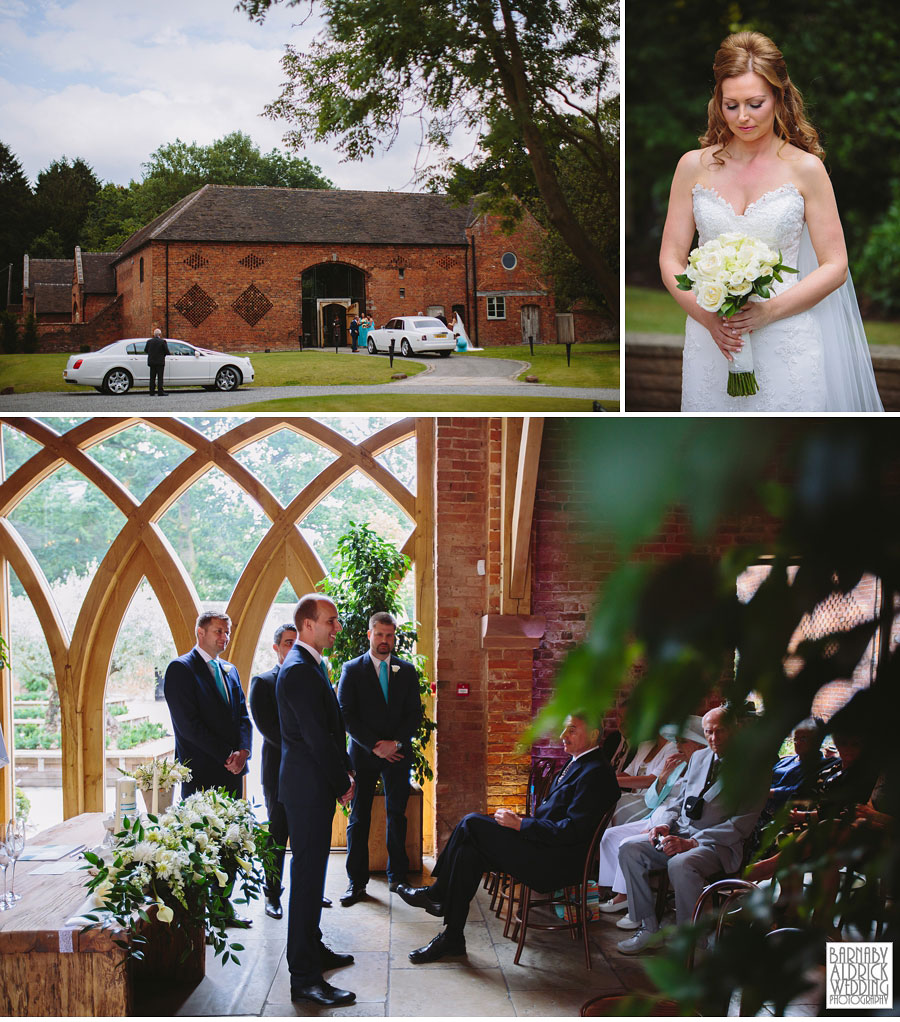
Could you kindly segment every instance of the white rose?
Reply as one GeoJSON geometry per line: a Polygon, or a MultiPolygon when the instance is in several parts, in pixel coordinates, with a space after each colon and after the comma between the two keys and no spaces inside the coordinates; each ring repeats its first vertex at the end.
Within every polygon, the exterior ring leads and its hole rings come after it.
{"type": "Polygon", "coordinates": [[[703,284],[697,292],[697,303],[706,311],[713,312],[717,312],[725,300],[727,293],[726,287],[721,283],[717,281],[712,281],[703,284]]]}
{"type": "Polygon", "coordinates": [[[711,251],[704,250],[696,263],[696,269],[703,276],[709,278],[715,277],[725,266],[725,257],[721,249],[715,249],[711,251]]]}

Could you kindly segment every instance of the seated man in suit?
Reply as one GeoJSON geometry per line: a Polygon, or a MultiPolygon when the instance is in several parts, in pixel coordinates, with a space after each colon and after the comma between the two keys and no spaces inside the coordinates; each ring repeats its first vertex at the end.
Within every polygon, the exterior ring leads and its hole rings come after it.
{"type": "Polygon", "coordinates": [[[346,908],[364,897],[369,876],[368,843],[373,797],[379,775],[383,780],[387,826],[388,878],[391,891],[406,881],[409,864],[406,852],[406,814],[412,758],[411,741],[418,728],[422,714],[417,673],[413,664],[392,655],[396,640],[396,621],[389,612],[375,612],[368,621],[369,650],[361,656],[344,664],[338,688],[338,698],[345,725],[351,738],[349,753],[357,787],[347,830],[348,851],[346,865],[350,886],[340,900],[346,908]]]}
{"type": "Polygon", "coordinates": [[[198,617],[196,625],[197,644],[192,650],[170,662],[165,673],[164,692],[172,720],[175,737],[175,758],[191,768],[193,778],[181,786],[183,799],[198,790],[223,787],[239,799],[243,793],[242,775],[246,773],[252,746],[252,727],[237,669],[219,656],[229,643],[231,622],[227,614],[206,611],[198,617]]]}
{"type": "Polygon", "coordinates": [[[733,872],[741,866],[745,842],[751,834],[765,802],[766,792],[762,790],[752,803],[734,810],[728,809],[723,800],[720,764],[728,749],[734,726],[723,705],[707,712],[703,719],[703,731],[709,747],[691,756],[681,798],[667,810],[661,821],[646,834],[627,839],[619,848],[619,865],[625,880],[630,918],[642,924],[633,936],[617,944],[622,954],[638,954],[646,948],[659,928],[648,872],[666,867],[676,903],[676,923],[690,923],[696,901],[709,877],[720,871],[733,872]]]}
{"type": "Polygon", "coordinates": [[[409,957],[415,964],[435,961],[445,956],[465,954],[464,928],[469,906],[485,870],[503,871],[543,893],[580,881],[587,851],[596,829],[604,814],[616,804],[620,793],[613,769],[597,744],[600,732],[581,716],[570,716],[562,733],[563,745],[572,758],[554,781],[546,797],[531,817],[522,817],[507,809],[498,810],[493,817],[470,813],[457,825],[432,870],[437,882],[428,887],[413,888],[401,883],[396,892],[407,904],[424,908],[430,915],[443,916],[447,927],[426,946],[410,952],[409,957]]]}

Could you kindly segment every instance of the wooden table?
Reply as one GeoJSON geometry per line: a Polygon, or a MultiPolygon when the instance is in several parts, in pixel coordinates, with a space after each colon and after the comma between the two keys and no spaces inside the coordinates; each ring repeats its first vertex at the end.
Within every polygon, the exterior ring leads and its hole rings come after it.
{"type": "MultiPolygon", "coordinates": [[[[131,974],[125,951],[113,942],[128,935],[122,931],[96,930],[82,932],[80,927],[67,927],[65,921],[82,907],[87,897],[85,871],[79,870],[57,875],[31,875],[43,862],[20,860],[16,868],[15,888],[23,896],[13,909],[0,914],[0,1014],[15,1016],[35,1015],[122,1016],[130,1014],[132,1005],[131,974]]],[[[85,844],[90,849],[104,838],[103,813],[86,813],[43,831],[28,843],[27,848],[48,844],[85,844]]]]}

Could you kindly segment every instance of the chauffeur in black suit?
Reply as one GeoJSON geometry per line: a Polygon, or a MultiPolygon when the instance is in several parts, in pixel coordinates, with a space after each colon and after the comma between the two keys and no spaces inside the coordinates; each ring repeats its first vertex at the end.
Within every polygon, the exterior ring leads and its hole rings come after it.
{"type": "Polygon", "coordinates": [[[447,927],[426,946],[410,952],[409,959],[415,963],[431,962],[448,955],[465,955],[464,928],[470,903],[486,870],[504,871],[543,893],[571,884],[581,873],[591,839],[605,812],[617,803],[620,793],[615,773],[598,745],[599,729],[589,727],[583,717],[569,716],[562,734],[563,745],[572,758],[550,787],[550,792],[531,817],[522,817],[507,809],[498,810],[493,817],[470,813],[456,827],[433,868],[437,882],[428,887],[413,888],[401,883],[396,893],[408,904],[424,908],[430,915],[443,916],[447,927]]]}
{"type": "Polygon", "coordinates": [[[237,669],[219,657],[229,642],[231,621],[227,615],[207,611],[198,617],[196,625],[197,645],[189,652],[170,662],[165,672],[164,691],[174,729],[176,759],[190,767],[193,779],[182,784],[182,798],[203,789],[224,787],[236,797],[242,797],[244,776],[252,746],[252,727],[237,669]]]}
{"type": "Polygon", "coordinates": [[[355,994],[332,986],[323,979],[323,970],[351,964],[353,956],[338,954],[323,944],[319,925],[330,844],[332,821],[337,800],[344,804],[351,802],[355,786],[346,749],[346,735],[338,702],[322,659],[322,651],[332,645],[341,626],[335,604],[319,594],[310,594],[300,599],[293,615],[298,638],[282,664],[275,687],[283,742],[277,795],[286,810],[291,846],[291,884],[288,918],[287,959],[290,971],[292,1000],[305,999],[330,1007],[353,1003],[355,994]]]}
{"type": "Polygon", "coordinates": [[[355,773],[356,791],[347,828],[348,850],[346,864],[350,885],[340,900],[345,908],[364,898],[369,875],[368,844],[373,797],[379,775],[383,780],[387,824],[388,878],[391,891],[406,881],[409,864],[406,852],[406,810],[409,794],[409,779],[412,762],[411,741],[418,728],[422,714],[417,673],[413,664],[392,655],[396,640],[396,620],[389,612],[375,612],[368,622],[369,650],[361,656],[344,664],[338,689],[338,697],[347,730],[351,738],[349,755],[355,773]]]}

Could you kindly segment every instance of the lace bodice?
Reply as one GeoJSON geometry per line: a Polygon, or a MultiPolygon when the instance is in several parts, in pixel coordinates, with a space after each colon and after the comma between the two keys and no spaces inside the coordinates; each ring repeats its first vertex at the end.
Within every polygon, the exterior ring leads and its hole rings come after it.
{"type": "MultiPolygon", "coordinates": [[[[804,199],[794,184],[788,183],[767,192],[747,206],[742,214],[737,214],[731,204],[712,188],[698,184],[693,187],[693,211],[701,245],[723,233],[738,231],[758,238],[782,253],[783,262],[796,268],[804,222],[804,199]]],[[[774,290],[779,290],[796,282],[796,275],[785,273],[785,283],[780,287],[776,284],[774,290]]]]}

